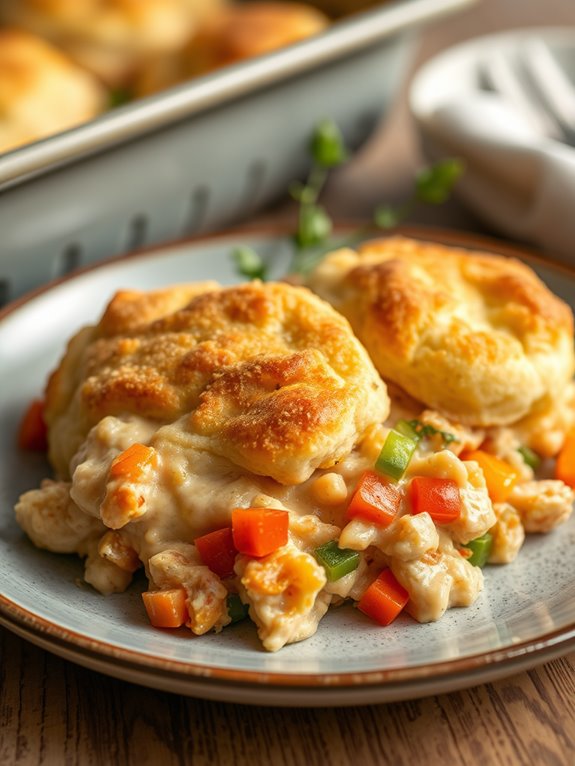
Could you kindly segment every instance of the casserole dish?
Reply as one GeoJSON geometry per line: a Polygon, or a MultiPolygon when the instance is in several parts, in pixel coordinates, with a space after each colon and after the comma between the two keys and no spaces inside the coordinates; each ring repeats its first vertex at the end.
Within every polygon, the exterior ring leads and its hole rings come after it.
{"type": "Polygon", "coordinates": [[[80,127],[24,147],[0,157],[0,228],[4,232],[0,246],[0,304],[11,300],[27,290],[88,263],[140,247],[239,222],[280,196],[290,181],[306,172],[307,142],[318,119],[328,116],[338,123],[351,150],[360,146],[388,109],[410,61],[415,29],[422,23],[469,4],[473,0],[406,0],[387,4],[334,23],[326,32],[297,44],[230,67],[118,109],[80,127]]]}

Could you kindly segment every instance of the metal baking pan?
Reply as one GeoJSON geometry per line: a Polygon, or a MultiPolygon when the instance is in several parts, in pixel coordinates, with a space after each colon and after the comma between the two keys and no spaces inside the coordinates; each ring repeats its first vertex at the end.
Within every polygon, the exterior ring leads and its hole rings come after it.
{"type": "Polygon", "coordinates": [[[38,285],[88,263],[140,247],[236,223],[285,193],[288,183],[306,171],[308,138],[319,119],[328,116],[337,121],[351,149],[359,147],[388,109],[410,61],[418,25],[470,4],[476,0],[404,0],[388,3],[337,22],[320,35],[256,59],[249,60],[115,110],[87,124],[0,156],[0,304],[38,285]]]}

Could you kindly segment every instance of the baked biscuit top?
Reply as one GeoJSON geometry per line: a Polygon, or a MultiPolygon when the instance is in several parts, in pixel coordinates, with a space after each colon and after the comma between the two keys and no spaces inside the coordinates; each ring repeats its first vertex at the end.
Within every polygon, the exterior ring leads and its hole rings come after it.
{"type": "Polygon", "coordinates": [[[384,420],[390,410],[386,390],[363,347],[354,336],[347,321],[306,289],[283,284],[252,283],[233,288],[215,289],[208,284],[146,294],[121,293],[114,298],[97,327],[84,329],[70,342],[67,353],[47,385],[46,410],[52,460],[59,474],[67,475],[70,460],[91,427],[106,416],[134,415],[166,424],[183,417],[196,447],[224,456],[243,468],[287,484],[305,480],[316,467],[329,467],[349,452],[369,426],[384,420]]]}
{"type": "Polygon", "coordinates": [[[84,71],[53,46],[38,37],[18,29],[5,27],[0,30],[0,154],[24,144],[76,126],[95,117],[105,109],[106,95],[103,87],[92,75],[84,71]]]}
{"type": "MultiPolygon", "coordinates": [[[[328,24],[328,19],[316,9],[303,3],[293,2],[253,2],[248,4],[228,7],[210,17],[202,33],[216,49],[215,56],[222,63],[232,62],[253,56],[261,55],[299,41],[323,31],[328,24]]],[[[195,43],[193,39],[190,46],[192,50],[195,43]]]]}
{"type": "Polygon", "coordinates": [[[184,42],[191,28],[191,14],[186,0],[100,0],[21,0],[0,0],[0,12],[4,20],[21,26],[58,42],[80,39],[111,46],[122,46],[130,49],[169,50],[184,42]]]}
{"type": "Polygon", "coordinates": [[[196,29],[183,49],[168,59],[150,61],[142,67],[136,80],[135,88],[138,95],[145,96],[184,81],[190,78],[252,57],[264,55],[278,49],[298,42],[324,31],[329,24],[329,19],[315,7],[297,2],[268,2],[264,1],[234,4],[223,2],[199,22],[196,29]]]}
{"type": "Polygon", "coordinates": [[[568,306],[552,294],[528,266],[513,259],[395,237],[364,244],[357,252],[346,249],[330,254],[309,278],[309,286],[349,319],[354,331],[366,347],[383,378],[394,381],[420,401],[464,423],[483,426],[510,424],[538,408],[563,389],[573,374],[573,317],[568,306]]]}

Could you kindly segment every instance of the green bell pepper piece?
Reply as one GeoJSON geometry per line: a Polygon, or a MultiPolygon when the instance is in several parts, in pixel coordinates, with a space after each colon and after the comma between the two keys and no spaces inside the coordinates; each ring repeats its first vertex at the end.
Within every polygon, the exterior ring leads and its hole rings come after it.
{"type": "Polygon", "coordinates": [[[392,429],[388,435],[375,465],[377,471],[393,479],[398,480],[402,477],[406,469],[417,446],[417,442],[401,433],[392,429]]]}
{"type": "Polygon", "coordinates": [[[493,541],[492,535],[487,531],[485,534],[465,544],[465,547],[472,551],[472,556],[468,559],[468,562],[475,566],[482,567],[486,564],[492,549],[493,541]]]}
{"type": "Polygon", "coordinates": [[[413,423],[404,419],[399,419],[394,426],[394,430],[403,435],[411,439],[417,443],[421,440],[421,435],[417,431],[413,423]]]}
{"type": "Polygon", "coordinates": [[[314,555],[320,564],[324,567],[328,581],[332,582],[338,580],[353,571],[359,566],[360,556],[358,552],[348,549],[340,549],[336,541],[331,541],[320,546],[314,551],[314,555]]]}

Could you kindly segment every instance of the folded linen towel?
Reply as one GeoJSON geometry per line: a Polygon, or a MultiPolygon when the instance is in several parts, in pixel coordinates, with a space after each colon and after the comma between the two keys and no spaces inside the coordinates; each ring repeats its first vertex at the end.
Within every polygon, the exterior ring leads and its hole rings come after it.
{"type": "MultiPolygon", "coordinates": [[[[433,157],[458,156],[466,162],[466,171],[457,189],[465,203],[485,220],[508,236],[535,244],[565,260],[575,262],[575,148],[547,137],[537,130],[515,106],[498,93],[481,90],[477,67],[481,56],[488,55],[489,45],[485,37],[483,46],[474,40],[467,52],[464,45],[442,55],[438,67],[432,60],[413,83],[411,103],[413,112],[423,136],[426,149],[433,157]],[[450,86],[440,80],[449,75],[454,80],[450,86]],[[458,60],[463,64],[458,70],[458,60]]],[[[506,35],[499,38],[508,46],[510,37],[506,35]]],[[[572,36],[575,49],[575,30],[572,36]]]]}

